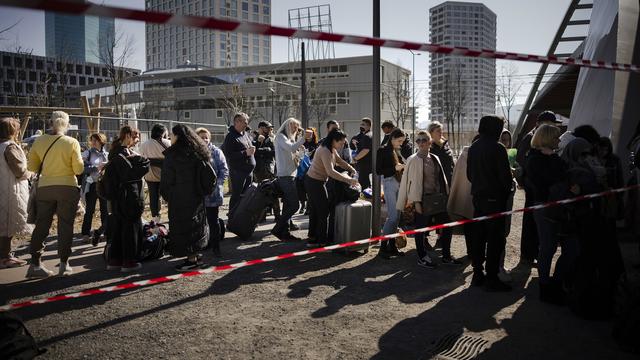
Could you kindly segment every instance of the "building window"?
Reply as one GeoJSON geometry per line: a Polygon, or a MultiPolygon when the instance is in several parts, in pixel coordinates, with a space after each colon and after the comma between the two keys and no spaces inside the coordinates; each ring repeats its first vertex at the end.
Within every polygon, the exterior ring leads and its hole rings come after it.
{"type": "Polygon", "coordinates": [[[206,88],[204,87],[200,87],[199,90],[199,95],[201,96],[206,95],[206,88]]]}
{"type": "Polygon", "coordinates": [[[216,110],[216,118],[222,118],[223,116],[223,110],[216,110]]]}
{"type": "Polygon", "coordinates": [[[191,114],[190,111],[184,111],[184,117],[185,119],[189,119],[191,118],[191,114]]]}

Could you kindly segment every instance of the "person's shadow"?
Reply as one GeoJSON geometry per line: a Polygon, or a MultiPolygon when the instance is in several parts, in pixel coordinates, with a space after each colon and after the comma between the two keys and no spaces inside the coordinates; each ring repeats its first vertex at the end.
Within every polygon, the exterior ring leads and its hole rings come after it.
{"type": "Polygon", "coordinates": [[[326,306],[313,312],[312,316],[317,318],[329,316],[338,312],[343,308],[349,305],[362,305],[392,296],[397,297],[402,303],[425,303],[449,293],[465,283],[465,266],[441,266],[436,269],[427,269],[419,267],[416,262],[415,251],[408,251],[405,257],[392,260],[386,260],[376,257],[355,267],[346,268],[300,281],[290,286],[288,296],[292,298],[301,298],[310,295],[314,288],[324,286],[332,287],[339,291],[325,300],[326,306]]]}
{"type": "MultiPolygon", "coordinates": [[[[513,304],[522,298],[525,292],[523,287],[529,276],[529,270],[517,274],[513,284],[514,290],[506,293],[495,293],[487,292],[481,288],[467,288],[443,298],[432,308],[415,317],[406,319],[398,323],[379,339],[379,352],[372,358],[379,359],[428,358],[437,354],[430,354],[430,351],[444,335],[460,337],[465,331],[480,332],[501,327],[493,316],[501,310],[513,304]]],[[[512,353],[505,358],[514,358],[512,353]]]]}

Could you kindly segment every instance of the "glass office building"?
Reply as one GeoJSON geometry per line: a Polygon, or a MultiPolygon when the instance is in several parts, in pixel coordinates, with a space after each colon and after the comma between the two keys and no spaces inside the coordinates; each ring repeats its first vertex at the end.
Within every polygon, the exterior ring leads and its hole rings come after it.
{"type": "Polygon", "coordinates": [[[68,15],[60,13],[45,12],[45,44],[47,57],[62,58],[68,61],[95,63],[102,63],[100,60],[100,48],[104,49],[109,40],[114,38],[115,34],[115,22],[113,18],[101,18],[90,16],[82,16],[68,15]]]}

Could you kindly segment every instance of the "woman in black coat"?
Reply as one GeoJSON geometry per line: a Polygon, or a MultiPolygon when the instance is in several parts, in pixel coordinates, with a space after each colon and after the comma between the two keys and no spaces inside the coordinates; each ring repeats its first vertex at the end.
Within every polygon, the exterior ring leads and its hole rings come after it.
{"type": "Polygon", "coordinates": [[[176,271],[190,271],[207,267],[202,261],[200,251],[207,247],[209,233],[204,198],[199,192],[198,166],[204,161],[210,163],[210,153],[205,144],[192,129],[180,123],[172,128],[172,146],[165,150],[160,189],[162,197],[168,202],[169,225],[171,244],[168,251],[175,257],[188,257],[184,262],[176,267],[176,271]]]}
{"type": "Polygon", "coordinates": [[[141,216],[144,210],[142,177],[149,171],[149,160],[134,152],[131,148],[135,146],[139,140],[139,134],[138,130],[129,126],[125,126],[121,128],[119,137],[113,143],[108,157],[110,164],[110,176],[115,196],[111,203],[112,209],[112,216],[108,223],[108,237],[110,237],[110,244],[107,261],[107,270],[119,270],[123,272],[139,270],[142,266],[136,259],[139,251],[140,237],[142,230],[141,216]]]}

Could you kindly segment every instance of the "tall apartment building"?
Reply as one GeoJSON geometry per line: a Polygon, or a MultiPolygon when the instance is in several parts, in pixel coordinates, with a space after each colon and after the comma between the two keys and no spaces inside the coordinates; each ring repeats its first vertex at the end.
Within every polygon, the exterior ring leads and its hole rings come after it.
{"type": "MultiPolygon", "coordinates": [[[[146,70],[167,69],[173,69],[188,63],[216,68],[269,64],[271,60],[271,40],[269,36],[233,32],[215,31],[191,28],[183,26],[150,24],[146,23],[146,70]]],[[[271,0],[146,0],[146,10],[167,12],[186,15],[207,16],[267,24],[271,24],[271,0]]]]}
{"type": "MultiPolygon", "coordinates": [[[[70,15],[54,12],[45,12],[45,53],[47,57],[58,58],[63,58],[68,61],[94,63],[101,63],[100,58],[100,49],[105,47],[109,40],[114,38],[115,34],[115,22],[113,18],[103,18],[91,16],[77,15],[70,15]]],[[[86,0],[76,0],[74,1],[84,3],[86,0]]]]}
{"type": "MultiPolygon", "coordinates": [[[[474,132],[480,119],[483,115],[494,113],[496,108],[496,68],[495,59],[471,58],[440,54],[430,54],[431,119],[446,123],[448,118],[454,118],[457,127],[458,111],[461,119],[461,132],[474,132]]],[[[480,49],[496,49],[496,14],[483,4],[479,3],[447,1],[430,9],[430,42],[439,44],[480,49]]]]}

